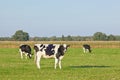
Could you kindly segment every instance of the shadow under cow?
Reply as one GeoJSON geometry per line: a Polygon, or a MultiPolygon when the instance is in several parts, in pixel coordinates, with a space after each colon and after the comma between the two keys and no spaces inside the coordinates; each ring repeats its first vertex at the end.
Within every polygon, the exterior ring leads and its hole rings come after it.
{"type": "Polygon", "coordinates": [[[91,65],[86,65],[82,66],[70,66],[70,68],[108,68],[112,66],[107,66],[101,65],[103,66],[91,65]]]}

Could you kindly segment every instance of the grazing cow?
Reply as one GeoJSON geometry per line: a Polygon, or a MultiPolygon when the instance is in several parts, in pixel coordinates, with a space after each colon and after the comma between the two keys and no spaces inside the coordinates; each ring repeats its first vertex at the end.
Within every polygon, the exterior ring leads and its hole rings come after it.
{"type": "Polygon", "coordinates": [[[23,53],[26,57],[27,60],[27,55],[30,59],[31,57],[31,47],[29,45],[23,44],[21,45],[20,45],[19,49],[21,57],[22,60],[23,58],[23,53]]]}
{"type": "Polygon", "coordinates": [[[84,43],[83,48],[84,53],[90,52],[91,54],[91,49],[90,45],[86,44],[85,45],[84,43]]]}
{"type": "Polygon", "coordinates": [[[62,44],[36,44],[34,45],[35,57],[35,61],[38,69],[40,69],[40,63],[41,57],[46,58],[54,58],[55,59],[55,63],[54,68],[56,69],[58,63],[59,65],[60,70],[61,68],[61,61],[64,56],[65,53],[67,49],[70,45],[62,44]]]}

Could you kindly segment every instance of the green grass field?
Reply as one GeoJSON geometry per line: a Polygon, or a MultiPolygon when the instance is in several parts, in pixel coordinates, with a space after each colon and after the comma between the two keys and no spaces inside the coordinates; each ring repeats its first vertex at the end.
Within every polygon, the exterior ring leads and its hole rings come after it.
{"type": "Polygon", "coordinates": [[[62,68],[61,70],[57,67],[56,71],[54,68],[54,59],[41,59],[41,68],[42,69],[38,70],[34,62],[34,59],[25,59],[21,60],[20,57],[19,53],[17,48],[0,48],[0,80],[120,80],[120,49],[116,48],[113,49],[109,48],[95,48],[91,54],[87,53],[88,54],[84,54],[81,48],[69,48],[65,55],[65,56],[62,61],[62,68]]]}

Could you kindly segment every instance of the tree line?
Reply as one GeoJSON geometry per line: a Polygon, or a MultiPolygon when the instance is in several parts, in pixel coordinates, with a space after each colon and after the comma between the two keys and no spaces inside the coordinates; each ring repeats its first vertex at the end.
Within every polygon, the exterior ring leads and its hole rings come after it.
{"type": "Polygon", "coordinates": [[[120,35],[116,35],[118,36],[114,35],[110,34],[111,35],[106,35],[105,33],[101,32],[97,32],[92,35],[94,36],[75,36],[69,35],[67,36],[61,35],[61,37],[51,36],[53,37],[31,37],[30,38],[29,33],[23,31],[23,30],[19,30],[15,32],[15,34],[10,37],[0,37],[0,41],[120,41],[120,35]]]}

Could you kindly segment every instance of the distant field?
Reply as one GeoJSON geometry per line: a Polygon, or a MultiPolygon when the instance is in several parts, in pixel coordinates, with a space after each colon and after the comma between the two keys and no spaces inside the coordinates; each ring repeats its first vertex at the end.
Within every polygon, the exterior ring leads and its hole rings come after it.
{"type": "Polygon", "coordinates": [[[49,43],[54,44],[52,43],[59,44],[64,44],[64,43],[72,45],[71,46],[71,48],[82,48],[82,45],[85,44],[90,44],[92,48],[120,48],[120,41],[0,41],[0,48],[18,48],[20,44],[27,44],[31,45],[32,48],[34,44],[37,43],[49,43]]]}
{"type": "MultiPolygon", "coordinates": [[[[37,69],[33,58],[31,59],[26,60],[26,59],[21,60],[20,57],[18,50],[18,45],[22,43],[28,43],[31,45],[38,42],[5,42],[1,43],[0,41],[0,80],[120,80],[120,51],[119,46],[120,42],[112,42],[108,44],[105,42],[99,42],[94,44],[93,43],[95,42],[88,42],[94,46],[93,51],[91,54],[84,54],[82,50],[81,46],[77,46],[79,45],[77,44],[81,45],[86,42],[78,42],[78,44],[75,42],[76,43],[70,42],[65,42],[72,45],[73,46],[69,48],[65,55],[65,56],[62,61],[62,67],[61,71],[58,67],[55,71],[54,66],[54,59],[42,59],[41,62],[41,69],[39,70],[37,69]],[[97,45],[101,43],[101,46],[97,46],[97,45]],[[110,47],[109,45],[114,45],[110,47]],[[103,45],[104,45],[103,48],[101,47],[103,45]],[[96,47],[95,45],[96,44],[96,47]],[[4,46],[1,46],[2,45],[4,46]]],[[[58,43],[60,43],[59,41],[58,43]]],[[[63,43],[62,41],[61,43],[63,43]]]]}

